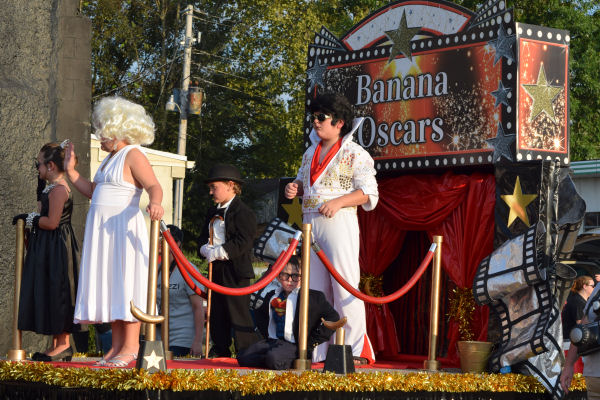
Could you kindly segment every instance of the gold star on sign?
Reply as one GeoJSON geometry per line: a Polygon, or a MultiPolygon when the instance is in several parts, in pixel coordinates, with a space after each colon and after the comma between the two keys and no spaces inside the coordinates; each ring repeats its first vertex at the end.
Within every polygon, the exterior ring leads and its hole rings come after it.
{"type": "Polygon", "coordinates": [[[288,214],[288,218],[287,223],[292,227],[295,223],[297,227],[301,228],[303,223],[302,218],[302,208],[298,197],[295,197],[291,203],[281,205],[288,214]]]}
{"type": "Polygon", "coordinates": [[[501,197],[510,209],[507,225],[509,227],[517,217],[520,219],[528,226],[530,225],[526,209],[527,205],[531,203],[537,196],[537,194],[523,194],[520,182],[520,178],[517,176],[514,189],[512,195],[501,195],[501,197]]]}
{"type": "Polygon", "coordinates": [[[389,31],[385,31],[386,36],[392,41],[392,47],[390,51],[390,56],[387,63],[390,63],[400,52],[412,62],[412,55],[410,42],[421,29],[421,27],[416,27],[408,28],[405,14],[403,10],[400,23],[396,30],[389,31]]]}
{"type": "Polygon", "coordinates": [[[548,84],[543,64],[542,62],[538,75],[537,84],[522,84],[523,87],[532,99],[531,113],[529,117],[529,123],[542,112],[546,113],[552,121],[556,123],[555,114],[552,105],[552,103],[562,89],[562,86],[553,86],[548,84]]]}
{"type": "Polygon", "coordinates": [[[162,357],[157,355],[154,350],[153,350],[151,354],[148,356],[144,356],[144,358],[147,363],[147,369],[153,368],[160,369],[160,365],[159,362],[164,358],[162,357]]]}

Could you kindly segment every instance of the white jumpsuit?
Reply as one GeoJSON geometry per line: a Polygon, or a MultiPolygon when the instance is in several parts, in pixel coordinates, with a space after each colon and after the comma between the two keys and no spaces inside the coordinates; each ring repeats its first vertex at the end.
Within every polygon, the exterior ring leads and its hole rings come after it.
{"type": "MultiPolygon", "coordinates": [[[[353,130],[344,136],[341,148],[312,186],[310,184],[310,173],[312,158],[320,139],[314,130],[309,134],[312,144],[305,152],[297,177],[303,184],[302,206],[304,223],[311,223],[315,239],[336,269],[354,288],[358,288],[360,279],[359,252],[359,231],[356,206],[340,209],[331,219],[321,215],[318,210],[321,205],[327,201],[360,189],[369,197],[369,201],[361,206],[367,211],[374,209],[378,200],[378,191],[373,159],[364,149],[352,140],[353,134],[360,125],[361,120],[355,120],[353,130]]],[[[345,343],[352,346],[353,355],[367,358],[374,362],[374,354],[369,340],[366,334],[366,322],[364,302],[354,297],[335,281],[313,251],[311,255],[310,288],[322,291],[341,317],[346,316],[348,320],[346,327],[345,343]]],[[[318,362],[325,359],[329,343],[323,343],[313,351],[313,361],[318,362]]]]}

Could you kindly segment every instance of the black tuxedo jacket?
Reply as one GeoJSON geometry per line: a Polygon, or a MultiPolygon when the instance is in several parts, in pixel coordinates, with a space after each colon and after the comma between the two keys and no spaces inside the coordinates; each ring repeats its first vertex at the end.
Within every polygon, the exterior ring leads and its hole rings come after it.
{"type": "MultiPolygon", "coordinates": [[[[322,318],[329,321],[338,321],[340,317],[338,313],[326,299],[324,294],[320,291],[309,289],[309,302],[307,327],[308,337],[307,344],[309,356],[312,356],[312,349],[319,344],[328,340],[334,332],[323,325],[321,319],[322,318]]],[[[266,295],[262,305],[256,310],[255,315],[256,324],[264,338],[268,338],[269,312],[269,305],[272,298],[275,294],[275,291],[270,291],[266,295]]],[[[293,331],[296,342],[299,340],[299,313],[301,296],[299,294],[294,315],[293,327],[293,331]]]]}
{"type": "MultiPolygon", "coordinates": [[[[230,204],[225,215],[225,242],[223,246],[229,256],[229,260],[225,263],[230,263],[237,279],[253,279],[255,276],[251,262],[251,254],[257,229],[256,218],[252,210],[236,196],[230,204]]],[[[217,206],[215,205],[208,210],[201,233],[199,242],[198,255],[202,256],[199,251],[201,246],[209,242],[209,223],[216,212],[217,206]]]]}

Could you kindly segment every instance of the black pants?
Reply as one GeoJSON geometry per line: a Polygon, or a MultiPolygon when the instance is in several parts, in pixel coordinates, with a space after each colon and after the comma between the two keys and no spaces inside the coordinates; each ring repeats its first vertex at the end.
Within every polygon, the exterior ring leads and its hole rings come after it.
{"type": "MultiPolygon", "coordinates": [[[[210,332],[213,346],[211,350],[213,356],[224,357],[230,357],[231,353],[229,348],[233,339],[236,354],[263,338],[255,327],[249,308],[250,295],[238,296],[229,296],[213,291],[212,295],[210,325],[210,332]]],[[[227,262],[214,261],[213,266],[213,281],[224,286],[234,288],[246,287],[250,285],[250,279],[235,279],[231,264],[227,262]]]]}
{"type": "Polygon", "coordinates": [[[243,367],[252,367],[272,369],[276,370],[291,369],[294,360],[297,358],[297,345],[293,343],[278,339],[266,339],[258,342],[252,345],[240,353],[237,358],[239,365],[243,367]]]}

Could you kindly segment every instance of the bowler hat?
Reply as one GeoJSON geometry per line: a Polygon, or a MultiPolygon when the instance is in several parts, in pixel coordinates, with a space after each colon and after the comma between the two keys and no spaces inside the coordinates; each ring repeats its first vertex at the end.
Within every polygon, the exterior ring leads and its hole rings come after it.
{"type": "Polygon", "coordinates": [[[207,179],[205,179],[205,183],[208,183],[218,181],[233,181],[242,184],[244,183],[239,171],[235,166],[227,164],[217,164],[212,167],[210,171],[207,179]]]}

